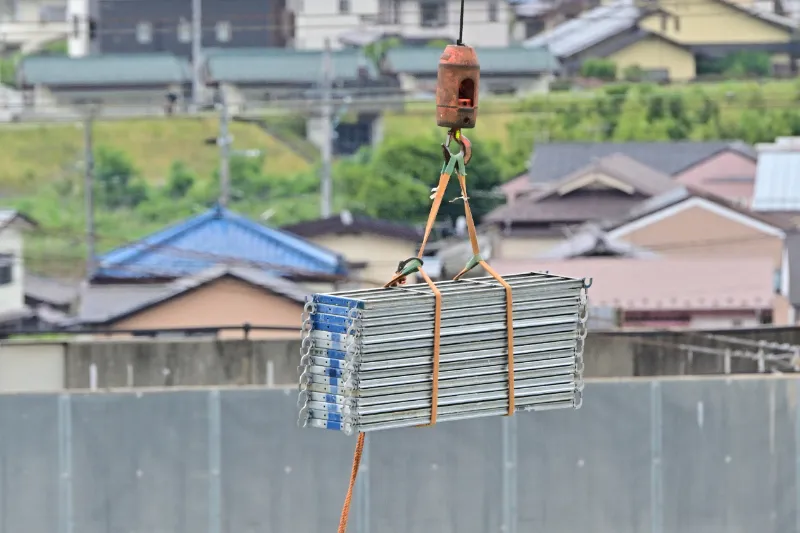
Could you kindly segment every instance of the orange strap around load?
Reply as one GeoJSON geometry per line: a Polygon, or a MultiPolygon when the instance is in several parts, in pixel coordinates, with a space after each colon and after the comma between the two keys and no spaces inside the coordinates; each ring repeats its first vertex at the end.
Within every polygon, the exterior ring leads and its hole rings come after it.
{"type": "MultiPolygon", "coordinates": [[[[429,425],[433,425],[437,422],[438,406],[438,400],[441,320],[442,297],[441,292],[424,270],[419,268],[419,272],[430,288],[435,297],[434,318],[434,330],[432,386],[431,415],[429,425]]],[[[346,533],[352,496],[365,443],[365,433],[359,433],[354,456],[350,479],[339,523],[338,533],[346,533]]],[[[441,174],[438,186],[435,192],[424,235],[417,257],[421,259],[440,207],[450,178],[450,174],[441,174]]],[[[397,286],[404,276],[398,272],[384,287],[397,286]]]]}
{"type": "MultiPolygon", "coordinates": [[[[514,341],[513,310],[512,287],[482,259],[477,263],[481,266],[496,280],[505,288],[506,298],[506,317],[508,356],[508,391],[509,399],[507,416],[514,415],[515,407],[514,380],[514,341]]],[[[480,252],[477,233],[468,200],[465,176],[459,175],[458,177],[465,208],[465,213],[472,250],[474,256],[480,256],[480,252]]],[[[467,273],[468,269],[465,267],[453,278],[457,280],[467,273]]]]}

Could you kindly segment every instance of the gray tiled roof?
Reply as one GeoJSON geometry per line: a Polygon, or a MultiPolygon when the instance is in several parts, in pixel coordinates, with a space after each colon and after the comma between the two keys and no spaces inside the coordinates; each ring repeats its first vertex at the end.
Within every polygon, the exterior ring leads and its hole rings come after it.
{"type": "Polygon", "coordinates": [[[102,323],[112,321],[146,308],[166,301],[219,278],[229,275],[300,303],[304,302],[308,292],[297,284],[254,268],[217,266],[208,269],[195,275],[184,277],[167,284],[146,284],[94,285],[85,290],[82,296],[79,318],[82,323],[102,323]]]}
{"type": "Polygon", "coordinates": [[[138,85],[164,85],[188,83],[190,79],[190,69],[187,61],[169,54],[122,54],[118,55],[100,55],[72,58],[65,56],[46,55],[25,57],[21,61],[17,72],[18,84],[22,86],[42,85],[49,86],[115,86],[138,85]]]}
{"type": "Polygon", "coordinates": [[[752,158],[752,149],[738,141],[709,141],[705,142],[683,141],[669,141],[667,142],[607,142],[603,143],[587,142],[561,142],[537,144],[530,162],[528,175],[534,184],[542,184],[549,183],[577,170],[598,158],[602,158],[615,153],[621,153],[653,169],[671,176],[676,174],[726,149],[734,150],[752,158]]]}
{"type": "MultiPolygon", "coordinates": [[[[552,72],[559,69],[559,63],[555,56],[545,47],[495,47],[475,48],[483,75],[509,75],[533,73],[552,72]]],[[[434,76],[437,74],[439,59],[442,53],[441,48],[427,47],[406,47],[392,49],[387,52],[386,61],[388,69],[395,73],[405,73],[434,76]]]]}
{"type": "MultiPolygon", "coordinates": [[[[214,50],[206,53],[206,62],[208,74],[211,80],[219,82],[236,83],[313,84],[321,81],[323,69],[323,53],[319,51],[310,51],[274,48],[267,49],[240,49],[214,50]]],[[[379,75],[375,66],[359,50],[343,50],[332,52],[333,77],[338,81],[347,81],[359,79],[359,69],[365,68],[370,79],[377,79],[379,75]]]]}
{"type": "Polygon", "coordinates": [[[24,289],[25,295],[39,301],[58,306],[63,306],[72,304],[77,299],[79,292],[79,284],[76,282],[71,282],[50,278],[38,276],[26,272],[24,279],[24,289]]]}
{"type": "Polygon", "coordinates": [[[531,47],[548,47],[553,54],[560,58],[571,56],[606,40],[624,30],[634,26],[643,12],[630,0],[616,0],[585,12],[579,16],[525,41],[524,45],[531,47]]]}

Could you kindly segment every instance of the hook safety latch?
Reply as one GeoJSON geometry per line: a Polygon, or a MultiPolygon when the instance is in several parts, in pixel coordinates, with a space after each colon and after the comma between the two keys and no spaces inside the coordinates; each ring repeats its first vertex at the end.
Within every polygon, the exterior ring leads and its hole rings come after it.
{"type": "Polygon", "coordinates": [[[451,145],[454,139],[460,148],[459,151],[463,156],[464,165],[468,164],[472,156],[472,152],[471,141],[464,135],[460,129],[455,129],[455,128],[448,131],[447,137],[445,141],[442,145],[443,153],[446,167],[450,163],[450,159],[455,155],[449,149],[450,143],[451,145]]]}

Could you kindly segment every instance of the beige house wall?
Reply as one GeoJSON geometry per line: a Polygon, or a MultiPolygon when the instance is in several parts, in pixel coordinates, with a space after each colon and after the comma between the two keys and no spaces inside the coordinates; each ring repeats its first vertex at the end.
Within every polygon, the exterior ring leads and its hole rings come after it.
{"type": "MultiPolygon", "coordinates": [[[[648,248],[662,255],[724,257],[736,258],[753,257],[773,257],[777,269],[781,264],[783,246],[782,239],[700,207],[691,207],[674,215],[618,237],[635,245],[648,248]]],[[[731,268],[735,268],[735,263],[731,262],[731,268]]]]}
{"type": "MultiPolygon", "coordinates": [[[[251,331],[251,338],[290,339],[299,338],[303,305],[234,278],[221,278],[204,286],[114,323],[110,329],[170,329],[224,326],[237,326],[249,323],[254,326],[281,326],[296,328],[296,332],[290,331],[285,332],[251,331]]],[[[221,332],[221,337],[240,337],[244,334],[239,331],[221,332]]]]}
{"type": "Polygon", "coordinates": [[[417,242],[372,234],[330,234],[307,238],[312,242],[342,255],[350,262],[366,262],[367,266],[360,274],[366,286],[379,286],[391,279],[399,262],[417,255],[417,242]]]}

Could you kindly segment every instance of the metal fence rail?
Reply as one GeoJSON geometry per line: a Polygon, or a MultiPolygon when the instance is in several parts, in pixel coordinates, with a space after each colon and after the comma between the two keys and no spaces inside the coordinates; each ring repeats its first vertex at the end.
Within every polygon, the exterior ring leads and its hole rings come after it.
{"type": "MultiPolygon", "coordinates": [[[[775,377],[609,382],[587,383],[582,410],[528,414],[377,433],[369,437],[351,517],[352,533],[525,533],[529,532],[656,533],[800,533],[797,481],[800,470],[800,426],[796,405],[800,381],[775,377]]],[[[335,433],[296,429],[296,390],[237,390],[0,396],[0,533],[293,533],[334,531],[348,477],[354,439],[335,433]]]]}

